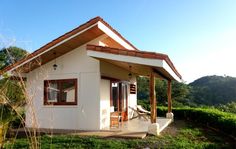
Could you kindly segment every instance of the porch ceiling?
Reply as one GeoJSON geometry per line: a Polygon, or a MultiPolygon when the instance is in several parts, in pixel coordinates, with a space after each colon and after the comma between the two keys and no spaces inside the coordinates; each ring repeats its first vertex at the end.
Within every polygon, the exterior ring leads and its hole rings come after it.
{"type": "MultiPolygon", "coordinates": [[[[132,63],[121,61],[112,60],[108,59],[100,58],[95,57],[95,58],[100,60],[114,65],[120,67],[137,75],[142,76],[149,76],[152,70],[156,68],[149,67],[151,66],[142,65],[134,63],[132,63]]],[[[156,74],[156,77],[163,78],[160,74],[156,74]]]]}
{"type": "Polygon", "coordinates": [[[136,51],[132,51],[125,49],[121,49],[106,47],[91,45],[87,45],[87,55],[98,59],[104,61],[111,63],[117,66],[121,67],[138,75],[147,76],[149,76],[152,71],[154,71],[157,77],[162,78],[169,80],[172,80],[181,81],[182,77],[181,76],[177,71],[170,60],[169,59],[167,55],[154,53],[152,52],[136,51]],[[128,67],[131,66],[131,69],[128,67]]]}

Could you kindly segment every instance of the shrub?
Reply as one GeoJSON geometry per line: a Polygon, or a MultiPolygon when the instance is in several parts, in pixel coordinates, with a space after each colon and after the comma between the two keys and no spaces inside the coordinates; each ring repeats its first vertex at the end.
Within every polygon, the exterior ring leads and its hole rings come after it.
{"type": "Polygon", "coordinates": [[[17,114],[20,114],[14,117],[14,118],[10,123],[11,128],[15,128],[16,129],[24,126],[25,113],[23,110],[21,111],[17,114]]]}
{"type": "Polygon", "coordinates": [[[138,105],[140,105],[147,110],[150,111],[150,101],[148,100],[138,100],[138,105]]]}
{"type": "MultiPolygon", "coordinates": [[[[236,115],[234,114],[223,112],[213,108],[196,108],[184,107],[182,108],[173,108],[173,112],[175,116],[176,119],[182,119],[194,121],[207,126],[214,128],[231,135],[235,137],[236,135],[236,115]]],[[[166,107],[159,107],[158,106],[157,111],[158,116],[165,116],[167,109],[166,107]]]]}

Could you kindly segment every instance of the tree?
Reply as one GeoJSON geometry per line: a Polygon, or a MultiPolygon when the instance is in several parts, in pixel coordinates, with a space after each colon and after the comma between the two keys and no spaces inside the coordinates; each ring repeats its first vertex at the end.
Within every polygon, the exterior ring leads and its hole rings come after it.
{"type": "Polygon", "coordinates": [[[167,81],[165,80],[161,80],[163,79],[156,78],[155,81],[155,87],[156,97],[158,105],[166,105],[167,103],[167,81]]]}
{"type": "Polygon", "coordinates": [[[0,69],[2,69],[11,64],[17,61],[18,61],[26,56],[28,53],[27,51],[23,49],[18,47],[12,47],[14,46],[7,48],[2,48],[0,51],[0,69]]]}
{"type": "MultiPolygon", "coordinates": [[[[7,77],[6,77],[0,80],[0,129],[1,133],[0,140],[0,147],[2,147],[4,142],[5,136],[10,123],[12,122],[16,119],[22,119],[21,115],[25,101],[25,88],[23,87],[24,83],[23,81],[12,80],[7,77]]],[[[17,47],[10,47],[8,48],[2,48],[0,51],[0,69],[2,69],[11,64],[21,59],[27,55],[28,53],[27,51],[17,47]]]]}
{"type": "Polygon", "coordinates": [[[232,103],[228,103],[225,105],[221,104],[221,105],[218,106],[220,107],[216,107],[222,111],[227,112],[235,113],[236,115],[236,102],[230,102],[232,103]]]}
{"type": "Polygon", "coordinates": [[[138,99],[143,100],[148,100],[149,98],[149,79],[146,77],[137,77],[137,83],[138,81],[137,86],[137,95],[138,99]]]}
{"type": "MultiPolygon", "coordinates": [[[[177,81],[172,81],[172,99],[174,103],[182,103],[182,104],[191,102],[189,100],[190,87],[187,85],[183,83],[175,82],[177,81]]],[[[168,101],[167,100],[167,81],[163,79],[164,80],[156,78],[155,81],[155,86],[156,96],[158,103],[158,105],[167,105],[168,101]]],[[[149,79],[146,77],[138,77],[137,79],[138,89],[137,87],[138,93],[137,98],[140,100],[144,100],[149,101],[149,79]]]]}
{"type": "Polygon", "coordinates": [[[227,76],[223,77],[224,76],[219,76],[213,75],[215,76],[208,76],[202,77],[189,84],[189,85],[192,89],[191,94],[193,101],[194,102],[199,105],[218,106],[222,104],[228,104],[226,103],[236,102],[235,98],[236,96],[236,78],[227,76]]]}

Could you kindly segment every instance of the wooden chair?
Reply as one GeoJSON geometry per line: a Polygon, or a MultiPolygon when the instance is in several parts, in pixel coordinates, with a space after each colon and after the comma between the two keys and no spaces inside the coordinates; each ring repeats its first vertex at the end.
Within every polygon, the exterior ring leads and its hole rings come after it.
{"type": "Polygon", "coordinates": [[[149,111],[148,111],[141,106],[142,105],[138,105],[136,106],[139,111],[143,113],[149,114],[150,116],[151,112],[149,111]]]}
{"type": "Polygon", "coordinates": [[[128,108],[132,109],[131,119],[137,118],[138,116],[139,119],[143,117],[145,120],[151,119],[150,118],[150,112],[148,111],[143,108],[141,107],[143,106],[138,105],[137,104],[136,109],[134,107],[130,107],[128,108]]]}
{"type": "Polygon", "coordinates": [[[150,119],[151,112],[146,110],[147,109],[144,109],[141,105],[137,105],[137,109],[139,112],[139,113],[143,114],[143,116],[146,120],[150,119]]]}
{"type": "Polygon", "coordinates": [[[110,127],[119,127],[120,125],[120,121],[122,126],[123,124],[123,120],[120,112],[111,112],[110,115],[110,127]]]}

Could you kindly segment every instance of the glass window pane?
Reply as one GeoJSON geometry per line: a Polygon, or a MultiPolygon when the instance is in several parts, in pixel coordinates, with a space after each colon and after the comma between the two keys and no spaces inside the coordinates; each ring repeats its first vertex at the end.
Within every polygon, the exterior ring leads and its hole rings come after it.
{"type": "Polygon", "coordinates": [[[112,87],[117,87],[118,85],[118,83],[112,83],[112,87]]]}
{"type": "Polygon", "coordinates": [[[127,100],[127,85],[125,84],[122,85],[123,92],[123,96],[124,100],[123,105],[123,111],[126,111],[127,109],[127,104],[126,106],[127,100]]]}
{"type": "Polygon", "coordinates": [[[48,96],[47,94],[48,98],[48,101],[51,102],[57,102],[58,100],[59,95],[59,91],[58,84],[55,82],[49,82],[48,85],[47,90],[48,96]]]}
{"type": "Polygon", "coordinates": [[[122,109],[123,105],[122,107],[123,104],[122,101],[123,103],[123,96],[122,83],[119,83],[119,100],[118,98],[119,102],[118,100],[119,106],[119,110],[121,113],[122,109]]]}
{"type": "Polygon", "coordinates": [[[75,102],[75,81],[71,80],[67,80],[69,81],[65,81],[61,82],[61,97],[60,101],[63,102],[75,102]]]}
{"type": "Polygon", "coordinates": [[[118,111],[118,104],[117,106],[118,99],[118,83],[112,83],[112,99],[113,101],[112,102],[114,107],[114,111],[118,111]]]}

